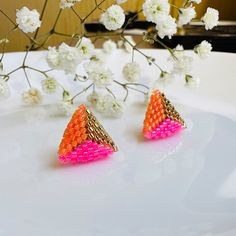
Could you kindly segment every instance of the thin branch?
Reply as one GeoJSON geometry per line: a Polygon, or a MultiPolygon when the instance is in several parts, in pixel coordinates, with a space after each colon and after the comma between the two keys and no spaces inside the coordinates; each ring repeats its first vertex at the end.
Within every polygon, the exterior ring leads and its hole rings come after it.
{"type": "Polygon", "coordinates": [[[75,95],[70,99],[70,100],[72,103],[74,99],[80,95],[85,92],[91,87],[93,86],[93,83],[91,84],[75,95]]]}

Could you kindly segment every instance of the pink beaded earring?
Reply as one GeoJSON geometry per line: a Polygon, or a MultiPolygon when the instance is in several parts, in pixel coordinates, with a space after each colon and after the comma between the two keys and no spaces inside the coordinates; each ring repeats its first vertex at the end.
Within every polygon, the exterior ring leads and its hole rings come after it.
{"type": "Polygon", "coordinates": [[[154,90],[150,98],[150,99],[146,113],[143,130],[144,137],[148,139],[156,139],[165,138],[173,135],[181,130],[186,127],[184,120],[181,118],[180,114],[176,111],[174,107],[170,102],[165,96],[165,95],[158,90],[154,90]]]}

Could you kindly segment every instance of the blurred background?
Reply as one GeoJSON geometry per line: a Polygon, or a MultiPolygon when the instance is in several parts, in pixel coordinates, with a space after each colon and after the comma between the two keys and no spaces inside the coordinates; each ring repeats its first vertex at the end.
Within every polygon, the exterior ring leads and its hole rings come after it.
{"type": "MultiPolygon", "coordinates": [[[[236,17],[235,11],[236,7],[236,0],[202,0],[202,3],[196,7],[198,18],[199,20],[205,12],[207,7],[212,7],[218,9],[220,12],[220,20],[222,21],[222,25],[218,27],[212,32],[207,32],[198,24],[191,26],[189,26],[171,40],[167,40],[167,44],[174,46],[179,43],[184,44],[186,48],[190,48],[192,43],[195,44],[203,38],[212,42],[215,47],[215,50],[220,51],[225,51],[236,52],[236,31],[235,27],[236,17]]],[[[15,15],[16,9],[20,9],[21,7],[26,6],[31,9],[36,9],[41,12],[44,4],[44,0],[8,0],[6,1],[0,0],[0,9],[6,13],[9,17],[15,21],[15,15]]],[[[72,34],[80,27],[78,19],[71,11],[70,9],[64,9],[61,15],[59,23],[57,26],[57,31],[72,34]]],[[[46,33],[51,29],[59,11],[59,0],[49,0],[43,20],[43,24],[38,35],[46,33]]],[[[21,32],[15,32],[8,37],[11,43],[7,44],[6,51],[19,51],[24,50],[29,41],[21,32]]],[[[94,0],[82,0],[80,3],[76,4],[76,11],[83,17],[94,8],[94,0]]],[[[8,19],[0,13],[0,39],[4,37],[7,32],[12,28],[12,25],[8,19]]],[[[127,11],[134,12],[142,8],[143,0],[129,0],[124,4],[122,5],[127,11]]],[[[66,39],[62,36],[54,35],[47,44],[50,45],[55,45],[66,39]]],[[[87,22],[96,22],[100,15],[100,11],[96,11],[89,17],[87,22]]],[[[103,9],[115,2],[112,0],[108,0],[102,5],[103,9]]],[[[181,6],[183,0],[171,0],[168,2],[181,6]]],[[[176,15],[178,13],[172,7],[172,15],[176,15]]],[[[143,16],[139,15],[138,20],[144,20],[143,16]]],[[[91,31],[96,31],[96,26],[91,28],[91,31]]]]}

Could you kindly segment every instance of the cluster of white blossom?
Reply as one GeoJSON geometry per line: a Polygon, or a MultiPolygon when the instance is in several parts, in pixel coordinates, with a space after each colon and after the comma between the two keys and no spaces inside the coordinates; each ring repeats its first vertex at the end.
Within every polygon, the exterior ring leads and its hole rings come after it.
{"type": "Polygon", "coordinates": [[[219,22],[219,14],[218,10],[208,7],[206,12],[204,16],[203,15],[202,20],[205,25],[206,30],[210,30],[214,28],[213,27],[217,26],[219,22]]]}
{"type": "Polygon", "coordinates": [[[42,89],[45,93],[50,94],[55,93],[57,91],[58,87],[58,83],[56,79],[49,77],[47,78],[43,80],[42,79],[41,85],[42,83],[42,89]]]}
{"type": "Polygon", "coordinates": [[[141,69],[138,63],[134,62],[129,62],[131,63],[127,63],[123,68],[123,75],[126,80],[130,82],[137,82],[140,78],[141,73],[141,69]]]}
{"type": "Polygon", "coordinates": [[[97,88],[104,88],[110,85],[113,81],[113,75],[112,71],[108,68],[101,66],[94,66],[88,73],[88,77],[94,84],[97,88]]]}
{"type": "Polygon", "coordinates": [[[90,39],[83,37],[74,48],[64,43],[62,43],[58,48],[54,47],[49,47],[48,50],[47,61],[49,66],[53,69],[63,70],[67,73],[70,73],[75,74],[78,66],[83,60],[90,58],[94,51],[94,46],[91,41],[90,39]]]}
{"type": "Polygon", "coordinates": [[[100,22],[104,25],[107,30],[112,31],[119,29],[122,27],[125,21],[125,14],[123,9],[118,5],[112,5],[101,15],[100,22]]]}
{"type": "MultiPolygon", "coordinates": [[[[176,45],[178,46],[174,49],[173,56],[171,56],[169,60],[173,62],[173,68],[171,72],[170,73],[163,71],[162,72],[160,76],[159,82],[163,83],[161,84],[166,84],[170,83],[175,76],[176,75],[185,76],[186,87],[191,87],[191,88],[195,86],[196,88],[199,84],[201,79],[195,77],[191,75],[193,58],[185,54],[185,53],[184,49],[182,45],[176,45]]],[[[194,51],[201,59],[204,59],[208,57],[212,49],[212,47],[210,43],[205,40],[198,44],[200,45],[195,46],[194,51]]]]}
{"type": "Polygon", "coordinates": [[[42,100],[42,96],[39,90],[35,88],[31,88],[27,91],[26,91],[22,94],[22,98],[25,103],[31,105],[40,104],[42,100]]]}
{"type": "Polygon", "coordinates": [[[179,9],[180,15],[179,13],[178,23],[177,21],[178,25],[178,26],[182,26],[189,23],[192,19],[196,17],[196,12],[194,7],[189,7],[187,8],[183,8],[179,9]]]}
{"type": "Polygon", "coordinates": [[[41,26],[40,15],[37,10],[30,10],[26,7],[24,7],[19,10],[16,11],[16,22],[18,26],[23,32],[28,33],[32,33],[38,28],[41,26]]]}
{"type": "Polygon", "coordinates": [[[200,58],[203,59],[207,58],[209,55],[212,49],[212,45],[207,41],[206,40],[202,41],[198,46],[197,44],[194,48],[194,52],[199,55],[200,58]]]}
{"type": "MultiPolygon", "coordinates": [[[[143,6],[143,13],[147,20],[156,24],[157,35],[161,38],[167,37],[171,38],[177,31],[177,26],[181,27],[182,26],[187,24],[196,17],[196,13],[195,8],[191,3],[199,4],[202,0],[197,0],[187,1],[191,4],[186,7],[178,8],[179,15],[176,23],[176,19],[169,15],[170,11],[170,5],[168,0],[145,0],[143,6]]],[[[206,14],[202,17],[202,21],[204,22],[206,29],[211,29],[218,24],[219,15],[218,11],[212,8],[208,8],[206,14]]]]}
{"type": "MultiPolygon", "coordinates": [[[[110,55],[118,48],[123,48],[126,52],[131,53],[137,50],[137,44],[131,36],[124,35],[121,29],[125,24],[126,17],[123,9],[120,5],[128,1],[126,0],[116,0],[114,4],[105,9],[97,8],[102,11],[100,21],[108,31],[114,31],[119,30],[121,38],[117,43],[110,39],[106,40],[101,51],[95,51],[95,47],[91,40],[83,35],[78,41],[75,46],[71,46],[63,42],[57,47],[48,47],[47,62],[51,69],[61,70],[68,74],[77,75],[77,68],[82,62],[86,74],[82,77],[92,83],[93,92],[87,98],[88,102],[99,112],[107,116],[118,117],[124,112],[124,101],[117,99],[109,87],[112,83],[117,82],[113,73],[106,65],[106,58],[110,55]]],[[[165,37],[171,38],[177,32],[177,28],[188,24],[196,17],[195,4],[200,4],[202,0],[187,0],[183,6],[179,8],[175,6],[178,10],[178,18],[171,17],[170,10],[173,5],[167,0],[144,0],[142,7],[142,11],[147,21],[154,23],[157,36],[163,39],[165,37]]],[[[179,45],[175,48],[169,50],[171,53],[170,61],[174,64],[172,70],[168,71],[161,70],[160,77],[158,82],[166,85],[170,83],[176,75],[185,77],[186,86],[191,88],[197,86],[200,82],[199,78],[191,75],[193,58],[185,53],[183,46],[179,45]]],[[[46,78],[41,81],[42,91],[48,94],[55,93],[60,86],[63,91],[63,100],[58,106],[62,114],[70,115],[74,112],[73,98],[62,86],[55,78],[49,76],[45,73],[46,78]]],[[[35,32],[41,25],[40,15],[36,9],[32,10],[24,7],[16,11],[16,23],[18,28],[26,34],[35,32]]],[[[141,76],[141,67],[134,59],[134,54],[132,54],[132,62],[127,63],[123,66],[122,73],[123,77],[128,83],[133,85],[139,81],[141,76]]],[[[219,21],[219,12],[215,9],[209,7],[201,19],[207,31],[218,25],[219,21]]],[[[25,103],[30,105],[39,104],[42,100],[42,96],[39,90],[30,86],[30,89],[26,91],[22,94],[22,98],[25,103]]],[[[8,86],[8,75],[4,75],[2,62],[0,62],[0,98],[7,98],[10,94],[10,90],[8,86]]],[[[212,49],[212,45],[205,40],[194,47],[194,52],[202,59],[207,58],[212,49]]],[[[71,8],[82,0],[60,0],[60,8],[63,10],[67,8],[71,8]]],[[[0,39],[0,43],[7,43],[8,38],[0,39]]]]}
{"type": "Polygon", "coordinates": [[[124,103],[122,100],[116,99],[109,94],[98,93],[98,92],[93,91],[87,98],[88,101],[95,110],[100,113],[108,117],[119,117],[123,114],[124,110],[124,103]]]}

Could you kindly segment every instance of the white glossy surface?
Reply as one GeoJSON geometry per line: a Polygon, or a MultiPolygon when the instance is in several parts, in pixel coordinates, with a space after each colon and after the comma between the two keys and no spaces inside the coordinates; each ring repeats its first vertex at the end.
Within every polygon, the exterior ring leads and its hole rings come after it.
{"type": "MultiPolygon", "coordinates": [[[[236,71],[235,63],[236,55],[228,54],[214,53],[206,62],[195,61],[202,79],[202,87],[196,92],[190,92],[177,85],[178,89],[168,88],[167,92],[177,104],[177,108],[186,120],[188,127],[184,132],[165,140],[150,142],[144,141],[140,133],[145,110],[140,100],[134,102],[123,118],[119,120],[102,119],[102,123],[116,142],[120,150],[110,158],[86,165],[63,167],[58,164],[56,154],[59,141],[69,118],[57,117],[47,110],[47,104],[33,109],[21,105],[18,96],[14,96],[6,102],[0,104],[0,236],[97,236],[236,236],[236,233],[236,96],[234,92],[236,87],[235,75],[236,71]]],[[[12,84],[19,93],[24,88],[19,81],[20,74],[12,79],[12,84]]],[[[154,75],[155,70],[144,64],[145,80],[154,75]]],[[[17,66],[20,54],[8,55],[12,60],[8,67],[17,66]]],[[[149,54],[167,58],[167,52],[150,50],[149,54]]],[[[30,61],[34,65],[41,60],[42,54],[33,54],[30,61]]],[[[120,52],[111,59],[124,58],[120,66],[130,58],[120,52]]]]}

